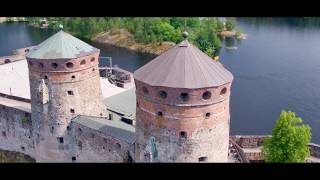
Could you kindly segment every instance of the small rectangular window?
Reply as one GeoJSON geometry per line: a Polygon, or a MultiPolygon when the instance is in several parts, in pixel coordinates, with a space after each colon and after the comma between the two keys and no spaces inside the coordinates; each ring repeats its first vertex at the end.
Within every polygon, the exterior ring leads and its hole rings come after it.
{"type": "Polygon", "coordinates": [[[72,160],[73,162],[76,161],[76,157],[72,157],[72,160]]]}
{"type": "Polygon", "coordinates": [[[75,113],[75,111],[72,107],[70,110],[71,113],[75,113]]]}
{"type": "Polygon", "coordinates": [[[73,91],[67,91],[68,95],[74,95],[73,91]]]}
{"type": "Polygon", "coordinates": [[[59,137],[58,139],[61,144],[65,143],[64,142],[64,141],[63,137],[59,137]]]}

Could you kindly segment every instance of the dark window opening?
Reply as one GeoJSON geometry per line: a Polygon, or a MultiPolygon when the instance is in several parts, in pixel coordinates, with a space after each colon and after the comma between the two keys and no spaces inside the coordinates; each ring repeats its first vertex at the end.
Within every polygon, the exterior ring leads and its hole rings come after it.
{"type": "Polygon", "coordinates": [[[25,52],[29,52],[29,49],[25,49],[25,52]]]}
{"type": "Polygon", "coordinates": [[[94,138],[96,136],[92,133],[90,133],[91,138],[94,138]]]}
{"type": "Polygon", "coordinates": [[[189,94],[187,93],[181,93],[180,96],[181,100],[185,101],[189,100],[189,94]]]}
{"type": "Polygon", "coordinates": [[[39,68],[43,68],[44,66],[44,64],[42,63],[38,63],[39,68]]]}
{"type": "Polygon", "coordinates": [[[71,78],[74,79],[75,79],[75,75],[72,75],[71,78]]]}
{"type": "Polygon", "coordinates": [[[58,137],[59,142],[62,144],[64,143],[64,141],[63,137],[58,137]]]}
{"type": "Polygon", "coordinates": [[[84,60],[83,59],[80,63],[80,65],[82,65],[86,64],[86,61],[84,60]]]}
{"type": "Polygon", "coordinates": [[[90,61],[93,62],[95,61],[95,58],[93,56],[90,61]]]}
{"type": "Polygon", "coordinates": [[[78,128],[79,133],[81,134],[82,130],[81,128],[78,128]]]}
{"type": "Polygon", "coordinates": [[[70,131],[71,127],[70,129],[70,126],[67,126],[67,130],[70,131]]]}
{"type": "Polygon", "coordinates": [[[78,141],[78,144],[79,150],[82,150],[82,142],[80,141],[78,141]]]}
{"type": "Polygon", "coordinates": [[[128,118],[121,117],[121,121],[122,121],[128,124],[132,125],[133,123],[134,122],[130,119],[126,119],[128,118]]]}
{"type": "Polygon", "coordinates": [[[74,64],[70,62],[66,63],[67,68],[73,68],[74,64]]]}
{"type": "Polygon", "coordinates": [[[5,65],[6,63],[10,63],[12,61],[9,59],[5,59],[4,63],[5,61],[5,65]]]}
{"type": "Polygon", "coordinates": [[[199,160],[199,162],[207,162],[208,158],[209,157],[200,157],[199,160]]]}
{"type": "Polygon", "coordinates": [[[93,68],[92,70],[94,73],[95,69],[95,68],[93,68]]]}
{"type": "Polygon", "coordinates": [[[227,90],[228,89],[224,87],[221,91],[220,94],[221,95],[226,94],[227,90]]]}
{"type": "Polygon", "coordinates": [[[75,113],[75,111],[72,107],[70,110],[71,113],[75,113]]]}
{"type": "Polygon", "coordinates": [[[187,133],[185,131],[181,131],[180,134],[180,138],[187,138],[187,133]]]}
{"type": "Polygon", "coordinates": [[[209,113],[209,112],[205,114],[205,117],[208,118],[210,117],[211,113],[209,113]]]}
{"type": "Polygon", "coordinates": [[[4,130],[2,133],[2,136],[6,137],[6,132],[4,130]]]}
{"type": "Polygon", "coordinates": [[[109,120],[112,120],[113,118],[113,114],[109,114],[109,120]]]}
{"type": "Polygon", "coordinates": [[[24,145],[23,147],[22,145],[21,148],[24,152],[25,148],[24,145]]]}
{"type": "Polygon", "coordinates": [[[45,74],[44,79],[48,79],[48,76],[46,75],[45,74]]]}
{"type": "Polygon", "coordinates": [[[211,92],[207,91],[203,93],[202,98],[206,100],[207,100],[211,98],[211,92]]]}
{"type": "Polygon", "coordinates": [[[116,147],[117,149],[121,149],[121,145],[118,143],[116,143],[116,147]]]}
{"type": "Polygon", "coordinates": [[[72,160],[73,162],[76,161],[76,157],[72,157],[72,160]]]}
{"type": "Polygon", "coordinates": [[[146,95],[150,93],[149,92],[147,88],[145,87],[142,88],[144,94],[146,95]]]}
{"type": "Polygon", "coordinates": [[[51,65],[55,70],[58,66],[58,64],[56,63],[52,63],[51,65]]]}
{"type": "Polygon", "coordinates": [[[51,128],[51,133],[53,133],[54,129],[53,125],[51,128]]]}
{"type": "Polygon", "coordinates": [[[163,116],[163,114],[160,110],[157,114],[159,116],[163,116]]]}
{"type": "Polygon", "coordinates": [[[105,149],[104,145],[102,148],[105,150],[105,149]]]}
{"type": "Polygon", "coordinates": [[[74,95],[73,91],[67,91],[68,93],[68,95],[74,95]]]}
{"type": "Polygon", "coordinates": [[[159,94],[159,96],[163,99],[167,98],[167,93],[164,91],[160,91],[159,94]]]}

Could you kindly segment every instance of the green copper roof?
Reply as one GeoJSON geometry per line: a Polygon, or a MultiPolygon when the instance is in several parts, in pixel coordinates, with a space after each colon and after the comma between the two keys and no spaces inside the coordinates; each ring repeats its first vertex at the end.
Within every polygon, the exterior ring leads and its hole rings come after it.
{"type": "Polygon", "coordinates": [[[80,57],[91,54],[99,50],[95,48],[90,45],[71,35],[61,30],[37,46],[31,49],[27,55],[26,56],[27,58],[42,59],[71,59],[80,57]]]}

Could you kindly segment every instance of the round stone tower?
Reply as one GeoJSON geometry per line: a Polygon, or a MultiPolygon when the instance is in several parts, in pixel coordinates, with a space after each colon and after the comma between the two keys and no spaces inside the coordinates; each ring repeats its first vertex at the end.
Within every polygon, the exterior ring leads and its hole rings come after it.
{"type": "Polygon", "coordinates": [[[69,124],[72,118],[79,114],[91,116],[106,116],[106,108],[103,102],[98,65],[99,50],[61,30],[57,33],[32,49],[26,56],[28,62],[31,98],[31,103],[34,140],[35,140],[36,158],[37,161],[72,161],[68,156],[71,143],[69,138],[70,130],[69,124]]]}
{"type": "MultiPolygon", "coordinates": [[[[135,158],[137,162],[228,162],[229,133],[230,119],[229,108],[230,90],[233,76],[229,71],[225,69],[221,63],[215,61],[186,40],[181,42],[136,71],[134,75],[136,86],[137,103],[136,122],[136,137],[135,158]]],[[[187,38],[187,33],[184,33],[184,37],[187,38]]]]}

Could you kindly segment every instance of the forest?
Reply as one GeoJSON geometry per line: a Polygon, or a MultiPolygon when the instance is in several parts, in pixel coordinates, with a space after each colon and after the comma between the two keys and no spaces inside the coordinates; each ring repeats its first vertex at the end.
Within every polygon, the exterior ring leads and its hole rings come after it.
{"type": "MultiPolygon", "coordinates": [[[[190,41],[203,51],[210,55],[212,55],[215,50],[221,48],[221,40],[219,37],[219,33],[225,30],[231,31],[235,30],[235,18],[227,17],[225,22],[216,17],[206,17],[202,18],[196,17],[47,17],[46,19],[49,24],[49,28],[58,28],[59,24],[64,25],[64,31],[69,32],[80,38],[91,39],[98,34],[112,29],[125,29],[132,33],[136,42],[141,43],[156,43],[166,41],[170,41],[176,43],[180,42],[182,39],[182,32],[187,31],[189,34],[188,40],[190,41]]],[[[39,24],[44,17],[25,17],[30,23],[39,24]]]]}

